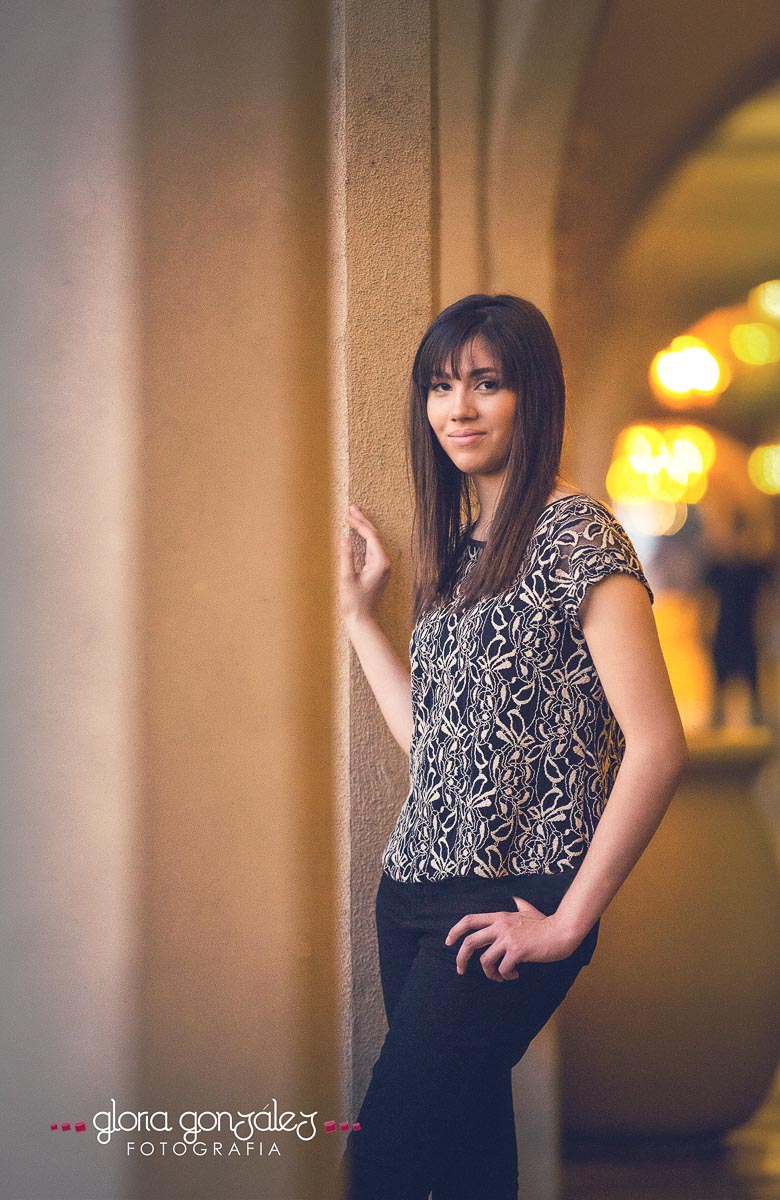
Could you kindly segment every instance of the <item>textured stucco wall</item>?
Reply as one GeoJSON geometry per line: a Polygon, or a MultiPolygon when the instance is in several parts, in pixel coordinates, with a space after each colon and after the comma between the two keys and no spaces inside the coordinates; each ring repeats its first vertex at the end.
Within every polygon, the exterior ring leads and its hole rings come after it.
{"type": "MultiPolygon", "coordinates": [[[[402,658],[408,658],[410,592],[409,549],[411,494],[407,488],[403,431],[407,379],[416,345],[432,314],[430,18],[428,7],[406,0],[376,4],[369,0],[347,0],[337,6],[331,72],[336,89],[331,112],[335,153],[331,182],[334,298],[331,338],[334,351],[335,405],[339,423],[339,445],[334,455],[337,473],[335,534],[339,534],[349,502],[359,505],[376,526],[394,566],[378,617],[402,658]]],[[[381,852],[407,791],[408,759],[390,735],[345,634],[338,629],[341,663],[337,759],[342,800],[340,820],[342,925],[346,932],[340,969],[347,1050],[343,1100],[355,1116],[386,1028],[376,954],[374,898],[381,868],[381,852]]]]}
{"type": "Polygon", "coordinates": [[[485,103],[495,66],[482,0],[449,0],[436,6],[434,116],[437,133],[434,147],[437,183],[434,195],[434,207],[437,217],[434,226],[435,261],[434,296],[437,311],[465,295],[487,289],[487,234],[485,207],[488,146],[485,103]]]}

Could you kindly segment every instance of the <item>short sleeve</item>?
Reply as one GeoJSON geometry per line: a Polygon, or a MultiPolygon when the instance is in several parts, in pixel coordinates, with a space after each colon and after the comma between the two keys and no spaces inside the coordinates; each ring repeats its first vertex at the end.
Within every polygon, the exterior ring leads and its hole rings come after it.
{"type": "Polygon", "coordinates": [[[654,604],[654,595],[632,542],[623,526],[605,505],[590,502],[586,512],[578,511],[569,514],[558,531],[554,589],[561,609],[570,620],[577,622],[580,606],[589,587],[612,574],[627,574],[637,579],[647,591],[651,604],[654,604]]]}

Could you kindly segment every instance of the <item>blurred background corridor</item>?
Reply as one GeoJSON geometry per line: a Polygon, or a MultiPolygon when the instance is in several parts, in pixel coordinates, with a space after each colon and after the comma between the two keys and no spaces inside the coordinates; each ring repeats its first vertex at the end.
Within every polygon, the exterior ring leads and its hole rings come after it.
{"type": "Polygon", "coordinates": [[[691,750],[690,768],[658,833],[603,918],[598,954],[514,1073],[523,1200],[773,1200],[780,1197],[780,594],[780,7],[772,0],[329,0],[67,0],[7,0],[0,11],[2,188],[4,618],[2,1102],[0,1200],[337,1200],[330,1179],[344,1135],[324,1128],[356,1113],[385,1031],[372,912],[381,851],[407,790],[408,764],[383,722],[334,611],[337,542],[348,503],[358,503],[378,527],[394,561],[381,619],[399,653],[409,646],[411,493],[404,466],[403,417],[412,352],[434,313],[466,293],[513,291],[543,308],[561,346],[569,395],[564,475],[611,506],[633,539],[655,594],[654,614],[691,750]],[[108,1145],[60,1127],[111,1107],[121,1111],[316,1111],[316,1138],[268,1130],[254,1155],[143,1153],[129,1121],[108,1145]]]}

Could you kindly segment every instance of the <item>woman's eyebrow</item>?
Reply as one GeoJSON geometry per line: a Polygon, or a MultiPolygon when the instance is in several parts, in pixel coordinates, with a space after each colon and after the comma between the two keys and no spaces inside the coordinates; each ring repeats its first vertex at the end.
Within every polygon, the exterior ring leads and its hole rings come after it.
{"type": "MultiPolygon", "coordinates": [[[[474,369],[466,375],[469,379],[477,377],[484,374],[498,373],[496,367],[483,367],[474,369]]],[[[449,379],[454,377],[447,372],[434,372],[433,377],[449,379]]]]}

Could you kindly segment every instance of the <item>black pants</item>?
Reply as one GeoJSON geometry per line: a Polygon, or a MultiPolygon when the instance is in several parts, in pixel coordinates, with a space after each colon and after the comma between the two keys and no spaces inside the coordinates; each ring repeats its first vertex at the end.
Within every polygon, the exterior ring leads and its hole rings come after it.
{"type": "Polygon", "coordinates": [[[513,896],[523,896],[548,916],[556,910],[575,873],[490,879],[471,877],[403,884],[382,873],[375,902],[381,978],[388,1030],[357,1119],[362,1128],[349,1133],[341,1168],[345,1200],[427,1200],[431,1191],[435,1200],[518,1200],[517,1148],[510,1072],[568,992],[582,966],[589,962],[596,946],[599,920],[569,957],[554,962],[518,963],[518,979],[498,983],[484,975],[478,950],[471,955],[466,972],[458,976],[455,962],[461,939],[448,947],[443,942],[450,928],[467,913],[517,911],[513,896]]]}

